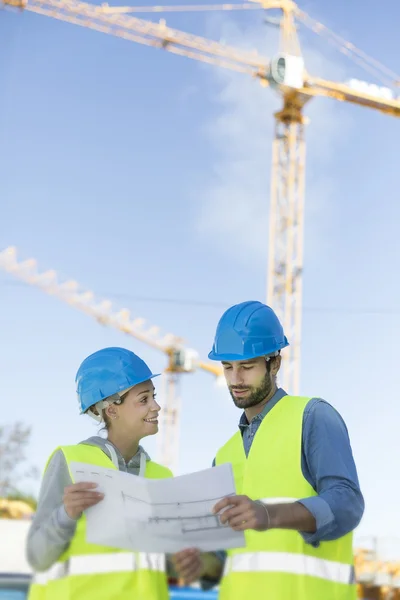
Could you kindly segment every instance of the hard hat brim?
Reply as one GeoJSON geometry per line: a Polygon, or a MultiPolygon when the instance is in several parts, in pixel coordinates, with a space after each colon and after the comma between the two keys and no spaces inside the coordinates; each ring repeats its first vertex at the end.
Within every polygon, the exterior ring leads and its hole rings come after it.
{"type": "Polygon", "coordinates": [[[285,342],[277,347],[273,349],[269,352],[255,353],[245,353],[240,355],[236,354],[221,353],[219,354],[212,351],[208,354],[209,360],[217,361],[238,362],[242,361],[251,360],[257,358],[269,356],[273,356],[277,352],[289,346],[289,342],[285,338],[285,342]]]}
{"type": "MultiPolygon", "coordinates": [[[[130,390],[139,385],[145,382],[160,376],[163,375],[160,373],[152,374],[136,382],[135,383],[134,385],[129,387],[128,389],[130,390]]],[[[81,409],[79,414],[86,414],[89,409],[94,406],[95,406],[96,402],[87,406],[83,411],[81,407],[81,409]]],[[[104,401],[107,398],[103,398],[104,401]]]]}

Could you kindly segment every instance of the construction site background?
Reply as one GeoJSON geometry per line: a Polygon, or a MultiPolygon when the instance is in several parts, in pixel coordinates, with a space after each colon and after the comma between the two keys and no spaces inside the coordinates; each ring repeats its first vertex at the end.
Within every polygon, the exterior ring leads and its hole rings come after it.
{"type": "MultiPolygon", "coordinates": [[[[132,6],[118,10],[105,4],[101,8],[90,2],[69,3],[62,0],[5,0],[4,8],[20,18],[22,12],[32,12],[39,18],[56,20],[148,46],[152,46],[194,60],[242,74],[273,90],[281,98],[280,110],[274,114],[273,164],[269,221],[267,281],[267,302],[278,309],[292,343],[283,370],[283,386],[296,394],[299,388],[302,345],[302,334],[304,254],[303,250],[305,183],[305,127],[309,122],[304,110],[313,99],[327,99],[396,119],[400,118],[400,98],[398,90],[399,77],[352,44],[314,19],[289,0],[252,2],[242,6],[245,10],[266,9],[282,9],[281,18],[277,21],[274,12],[266,17],[266,24],[281,28],[280,45],[271,61],[255,52],[248,52],[168,27],[165,20],[155,23],[131,16],[132,6]],[[298,23],[322,37],[366,72],[376,83],[352,77],[345,81],[330,81],[324,65],[321,78],[307,72],[297,35],[298,23]],[[118,13],[118,28],[116,22],[115,9],[118,13]]],[[[219,380],[220,372],[198,358],[197,352],[184,346],[179,336],[172,335],[160,336],[157,327],[143,327],[143,320],[132,316],[128,309],[115,310],[107,299],[97,299],[90,290],[82,290],[76,280],[58,278],[54,269],[38,273],[35,259],[18,261],[15,248],[10,246],[0,252],[0,268],[27,283],[34,286],[92,317],[103,325],[113,327],[152,348],[162,352],[166,357],[165,421],[160,439],[160,452],[167,466],[173,466],[178,459],[181,404],[179,385],[181,374],[202,371],[219,380]]],[[[357,548],[355,552],[355,570],[359,598],[366,600],[400,600],[400,563],[383,557],[377,549],[357,548]]],[[[23,500],[2,498],[0,502],[0,525],[7,526],[7,534],[0,535],[0,553],[8,553],[10,540],[14,540],[19,557],[24,557],[24,545],[22,537],[12,537],[12,523],[24,524],[18,531],[26,531],[35,509],[23,500]]],[[[160,12],[160,7],[146,7],[139,12],[160,12]]],[[[103,267],[102,276],[108,277],[100,258],[98,262],[103,267]]],[[[386,277],[385,290],[389,289],[389,280],[394,278],[386,277]]],[[[340,215],[342,219],[351,218],[347,212],[340,215]]],[[[352,228],[357,229],[359,212],[352,228]]],[[[52,230],[46,221],[45,230],[52,230]]],[[[380,336],[379,347],[384,346],[380,336]]],[[[39,158],[46,164],[44,155],[39,158]]],[[[345,339],[352,339],[349,332],[345,339]]]]}

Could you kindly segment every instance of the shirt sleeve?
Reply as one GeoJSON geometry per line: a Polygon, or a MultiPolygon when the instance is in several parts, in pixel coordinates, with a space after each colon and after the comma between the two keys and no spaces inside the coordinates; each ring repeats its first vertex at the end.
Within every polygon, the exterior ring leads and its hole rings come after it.
{"type": "Polygon", "coordinates": [[[355,529],[361,520],[365,507],[364,500],[360,487],[357,472],[347,428],[341,415],[328,403],[320,399],[313,399],[307,406],[304,414],[303,427],[303,449],[302,464],[304,476],[317,492],[317,496],[303,499],[299,501],[309,510],[316,520],[316,531],[312,534],[304,532],[300,534],[307,543],[318,546],[320,542],[335,540],[355,529]]]}
{"type": "Polygon", "coordinates": [[[43,477],[38,502],[37,510],[35,514],[27,537],[26,554],[27,560],[34,571],[44,571],[51,567],[58,559],[68,546],[75,532],[77,521],[68,516],[64,507],[63,500],[64,488],[72,483],[64,455],[59,449],[52,457],[43,477]]]}

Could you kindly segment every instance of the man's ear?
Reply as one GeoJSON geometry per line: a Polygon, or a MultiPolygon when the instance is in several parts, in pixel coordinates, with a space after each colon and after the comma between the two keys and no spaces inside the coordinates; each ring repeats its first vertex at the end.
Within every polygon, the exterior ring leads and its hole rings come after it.
{"type": "Polygon", "coordinates": [[[271,364],[270,373],[275,376],[277,375],[281,366],[282,358],[280,354],[272,359],[271,360],[271,364]]]}

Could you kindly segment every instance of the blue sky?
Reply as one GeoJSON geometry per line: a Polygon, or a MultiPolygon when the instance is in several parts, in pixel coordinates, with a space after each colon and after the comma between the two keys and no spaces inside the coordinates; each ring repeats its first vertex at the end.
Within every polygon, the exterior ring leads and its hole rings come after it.
{"type": "MultiPolygon", "coordinates": [[[[2,11],[0,19],[1,54],[0,59],[0,169],[1,195],[0,248],[17,245],[21,258],[36,257],[42,269],[53,268],[137,315],[181,336],[205,358],[220,314],[229,305],[247,299],[265,300],[270,162],[274,112],[280,100],[250,78],[34,14],[2,11]],[[189,301],[211,303],[202,307],[189,301]]],[[[388,548],[398,514],[397,499],[400,487],[394,463],[399,454],[396,343],[400,333],[400,289],[397,272],[400,244],[397,233],[400,211],[398,200],[398,121],[355,106],[317,98],[308,106],[304,300],[301,393],[326,398],[341,412],[348,426],[367,508],[357,536],[379,535],[388,548]]],[[[41,468],[56,445],[76,442],[96,432],[96,423],[78,416],[73,377],[83,357],[102,346],[125,345],[135,350],[158,371],[166,365],[163,355],[96,322],[34,288],[25,287],[1,272],[0,373],[5,423],[21,419],[33,427],[30,461],[41,468]]],[[[179,473],[209,467],[217,448],[235,430],[239,416],[225,389],[216,388],[210,375],[199,373],[183,377],[179,473]]],[[[299,4],[303,9],[392,69],[397,71],[399,6],[392,0],[383,12],[363,1],[324,3],[316,1],[299,4]]],[[[262,23],[262,12],[170,14],[167,21],[171,26],[270,54],[277,50],[275,33],[262,23]]],[[[302,29],[301,38],[309,72],[341,82],[353,77],[375,82],[323,40],[302,29]]],[[[155,439],[147,439],[144,447],[155,453],[155,439]]],[[[38,481],[25,487],[37,491],[38,481]]]]}

